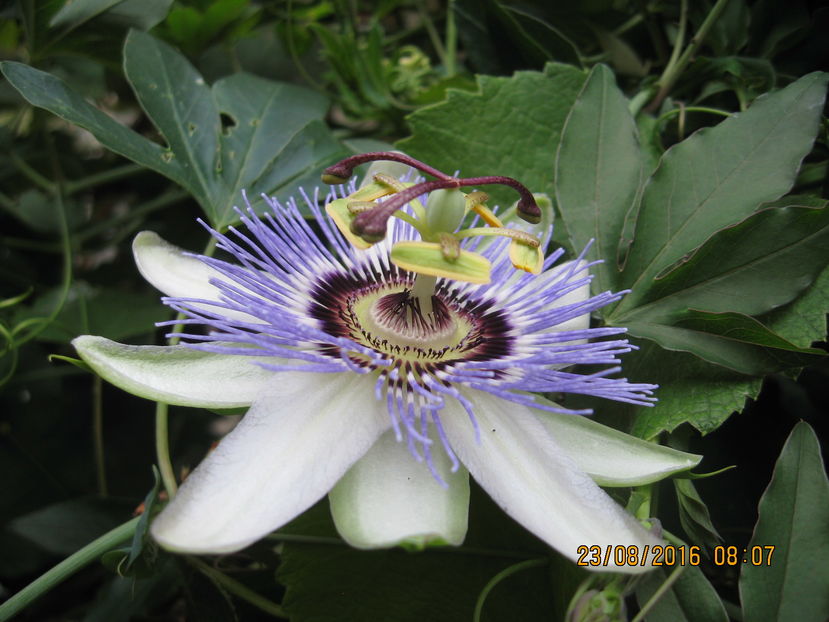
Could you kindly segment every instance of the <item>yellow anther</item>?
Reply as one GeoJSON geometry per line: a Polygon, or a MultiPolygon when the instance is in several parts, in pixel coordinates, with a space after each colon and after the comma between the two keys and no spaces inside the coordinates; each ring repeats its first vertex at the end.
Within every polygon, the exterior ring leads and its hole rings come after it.
{"type": "Polygon", "coordinates": [[[531,234],[522,231],[511,229],[505,229],[504,231],[507,236],[520,243],[533,248],[538,248],[540,244],[539,240],[531,234]]]}
{"type": "Polygon", "coordinates": [[[486,203],[489,199],[489,195],[481,191],[476,191],[468,193],[465,197],[467,210],[473,209],[476,205],[480,205],[486,203]]]}
{"type": "Polygon", "coordinates": [[[390,189],[394,192],[400,192],[413,184],[404,183],[385,173],[377,173],[372,176],[375,183],[390,189]]]}
{"type": "Polygon", "coordinates": [[[349,201],[347,204],[347,208],[350,214],[355,215],[373,209],[378,205],[370,201],[349,201]]]}

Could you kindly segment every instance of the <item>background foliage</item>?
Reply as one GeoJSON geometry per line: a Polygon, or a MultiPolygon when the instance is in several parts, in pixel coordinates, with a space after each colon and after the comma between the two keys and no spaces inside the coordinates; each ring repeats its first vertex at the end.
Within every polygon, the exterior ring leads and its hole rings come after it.
{"type": "MultiPolygon", "coordinates": [[[[19,616],[30,620],[249,620],[288,617],[292,620],[561,620],[588,587],[608,601],[622,593],[630,620],[825,620],[829,615],[829,490],[822,460],[829,439],[825,317],[829,304],[829,126],[824,115],[829,50],[827,2],[798,0],[639,1],[595,0],[563,6],[538,0],[330,2],[227,0],[17,0],[0,11],[0,333],[0,600],[9,597],[58,562],[124,521],[144,502],[135,537],[47,593],[19,616]],[[242,190],[285,197],[316,184],[320,170],[348,154],[393,146],[448,172],[510,175],[555,199],[555,242],[577,255],[592,238],[591,258],[602,258],[595,289],[630,289],[629,295],[594,321],[626,327],[639,349],[624,360],[626,377],[661,385],[653,410],[597,402],[597,418],[636,435],[706,455],[699,471],[714,476],[667,481],[621,496],[620,501],[659,518],[670,537],[706,550],[701,568],[665,568],[633,584],[585,573],[549,551],[474,489],[467,542],[457,549],[363,552],[347,548],[337,539],[324,501],[270,538],[236,555],[217,558],[174,557],[159,551],[145,536],[147,519],[161,500],[153,470],[153,405],[105,385],[72,359],[71,339],[86,332],[133,343],[161,343],[164,335],[152,325],[169,314],[134,269],[128,243],[137,230],[149,229],[188,249],[205,247],[199,216],[220,230],[231,226],[242,190]],[[715,563],[714,545],[776,546],[772,566],[715,563]]],[[[170,433],[175,467],[186,473],[223,431],[221,416],[172,408],[170,433]]],[[[507,208],[514,197],[493,191],[494,200],[507,208]]]]}

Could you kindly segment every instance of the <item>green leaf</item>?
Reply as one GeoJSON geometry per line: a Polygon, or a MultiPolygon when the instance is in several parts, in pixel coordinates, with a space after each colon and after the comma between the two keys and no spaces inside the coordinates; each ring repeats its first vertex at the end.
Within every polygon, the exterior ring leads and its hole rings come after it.
{"type": "Polygon", "coordinates": [[[761,380],[732,372],[683,352],[673,352],[662,349],[654,343],[632,338],[631,343],[640,348],[625,355],[624,365],[626,377],[637,382],[650,382],[660,385],[655,394],[658,400],[651,408],[637,408],[627,405],[603,401],[592,405],[598,413],[618,419],[626,415],[632,417],[631,433],[642,438],[651,439],[664,431],[671,431],[683,423],[689,423],[704,435],[718,428],[733,412],[743,410],[746,398],[755,398],[760,389],[761,380]]]}
{"type": "Polygon", "coordinates": [[[670,325],[630,322],[628,328],[631,334],[653,340],[666,349],[689,352],[705,360],[741,373],[758,376],[788,368],[814,364],[826,356],[822,350],[801,348],[787,341],[753,318],[739,313],[710,313],[689,309],[682,319],[670,325]]]}
{"type": "Polygon", "coordinates": [[[815,135],[825,93],[828,74],[817,72],[804,77],[782,90],[757,100],[747,112],[730,117],[713,128],[701,130],[666,152],[644,191],[633,244],[624,271],[624,281],[633,291],[617,306],[617,314],[636,306],[651,287],[655,278],[682,263],[689,253],[701,245],[717,230],[738,222],[755,211],[760,204],[776,199],[791,188],[801,161],[811,148],[815,135]]]}
{"type": "Polygon", "coordinates": [[[197,198],[209,214],[209,208],[203,201],[208,197],[218,196],[222,182],[217,174],[221,169],[219,138],[221,127],[220,117],[209,87],[191,64],[172,48],[148,35],[137,31],[130,31],[124,46],[124,72],[135,92],[140,104],[164,138],[169,150],[166,155],[179,163],[185,187],[197,198]]]}
{"type": "MultiPolygon", "coordinates": [[[[490,175],[495,174],[515,177],[533,192],[544,192],[553,197],[554,191],[551,169],[566,117],[583,83],[584,74],[573,67],[549,63],[543,72],[519,71],[509,78],[478,76],[478,93],[449,89],[445,102],[424,108],[407,117],[413,133],[411,137],[397,143],[399,149],[451,174],[458,170],[462,176],[490,175]]],[[[493,198],[491,205],[497,204],[504,208],[516,201],[515,191],[496,186],[482,188],[493,198]]]]}
{"type": "Polygon", "coordinates": [[[348,150],[337,142],[322,121],[328,107],[325,98],[307,89],[239,74],[217,81],[211,89],[188,61],[169,46],[142,32],[131,31],[124,46],[125,71],[141,104],[167,143],[168,149],[152,143],[96,109],[54,77],[19,63],[3,62],[3,71],[9,80],[30,102],[90,131],[108,148],[164,175],[186,188],[201,205],[214,227],[222,229],[237,219],[231,207],[242,203],[241,190],[248,189],[253,204],[260,203],[259,194],[264,193],[286,200],[302,184],[318,185],[318,170],[348,154],[348,150]]]}
{"type": "Polygon", "coordinates": [[[130,505],[108,499],[86,498],[78,498],[52,504],[15,519],[10,524],[10,529],[17,534],[30,540],[46,551],[60,555],[68,555],[75,552],[96,538],[119,525],[132,508],[130,505]]]}
{"type": "Polygon", "coordinates": [[[222,228],[237,219],[231,208],[241,202],[240,190],[247,189],[252,201],[257,202],[260,193],[281,193],[283,199],[301,183],[306,183],[325,165],[348,153],[334,140],[321,121],[327,110],[327,100],[318,94],[296,86],[272,82],[242,74],[236,74],[216,82],[211,90],[189,62],[167,45],[143,33],[132,31],[125,44],[125,71],[142,105],[167,141],[174,156],[180,160],[185,171],[186,185],[200,203],[215,227],[222,228]],[[220,113],[226,115],[227,125],[223,130],[220,113]]]}
{"type": "MultiPolygon", "coordinates": [[[[111,289],[95,289],[82,282],[76,282],[70,289],[67,301],[54,321],[38,335],[37,339],[43,341],[65,343],[80,334],[93,334],[117,340],[148,334],[154,330],[154,323],[165,319],[167,315],[157,296],[149,293],[141,294],[111,289]]],[[[39,298],[31,308],[15,316],[19,321],[32,316],[47,316],[54,307],[60,294],[59,290],[53,290],[39,298]]]]}
{"type": "Polygon", "coordinates": [[[693,482],[689,479],[674,478],[673,481],[678,502],[680,523],[692,543],[704,548],[708,549],[720,543],[722,539],[711,520],[708,508],[697,492],[693,482]]]}
{"type": "MultiPolygon", "coordinates": [[[[699,568],[692,565],[683,568],[679,577],[667,592],[661,596],[656,604],[648,613],[646,619],[650,622],[728,622],[729,618],[718,594],[699,568]]],[[[659,569],[644,576],[637,585],[636,594],[640,607],[645,605],[669,576],[671,570],[659,569]]]]}
{"type": "Polygon", "coordinates": [[[124,0],[68,0],[60,10],[54,14],[48,24],[52,27],[68,25],[73,28],[118,4],[124,0]]]}
{"type": "Polygon", "coordinates": [[[829,310],[829,267],[826,267],[818,277],[810,289],[798,299],[786,306],[766,316],[766,323],[782,337],[795,344],[802,347],[809,347],[813,342],[824,340],[827,333],[826,315],[829,310]]]}
{"type": "Polygon", "coordinates": [[[562,33],[552,25],[532,13],[529,7],[521,7],[511,6],[498,0],[490,0],[488,6],[494,17],[500,21],[505,31],[509,34],[514,46],[521,50],[523,56],[529,60],[529,66],[539,66],[546,61],[556,61],[570,65],[581,66],[581,58],[575,45],[562,33]]]}
{"type": "MultiPolygon", "coordinates": [[[[336,537],[327,502],[321,502],[273,536],[278,540],[281,534],[298,534],[284,537],[282,561],[276,576],[287,588],[282,605],[293,622],[338,622],[342,620],[382,620],[386,622],[453,622],[470,619],[481,590],[498,572],[525,560],[549,557],[549,549],[510,519],[473,482],[470,503],[470,530],[464,544],[459,547],[438,547],[415,553],[399,550],[363,551],[349,548],[336,537]]],[[[549,566],[523,571],[498,584],[486,598],[481,619],[485,622],[513,619],[525,622],[541,622],[562,618],[554,614],[553,607],[565,608],[574,588],[586,573],[552,553],[549,566]],[[547,568],[557,570],[551,585],[547,568]],[[574,583],[566,580],[571,573],[578,574],[574,583]]]]}
{"type": "Polygon", "coordinates": [[[628,110],[627,100],[616,85],[613,73],[605,65],[597,65],[591,72],[568,117],[563,130],[556,160],[555,175],[556,197],[573,249],[580,250],[593,238],[595,242],[588,256],[588,260],[605,259],[598,267],[592,288],[595,294],[615,287],[619,277],[615,261],[626,216],[638,194],[643,170],[643,158],[638,142],[635,123],[628,110]]]}
{"type": "Polygon", "coordinates": [[[825,473],[818,440],[810,426],[803,421],[795,426],[778,459],[771,482],[760,500],[758,518],[747,554],[750,563],[753,547],[774,547],[770,563],[766,564],[765,551],[762,564],[743,563],[739,586],[745,619],[754,622],[793,620],[800,622],[822,622],[829,617],[829,534],[826,527],[829,514],[829,482],[825,473]]]}
{"type": "Polygon", "coordinates": [[[162,174],[186,187],[184,180],[184,171],[179,161],[170,157],[162,147],[150,141],[116,121],[90,104],[81,96],[56,77],[21,63],[7,61],[0,64],[3,73],[11,85],[15,88],[33,105],[48,110],[63,119],[90,131],[103,144],[113,151],[162,174]]]}
{"type": "Polygon", "coordinates": [[[829,208],[793,207],[767,208],[753,214],[737,225],[719,231],[709,238],[690,259],[661,279],[657,279],[635,307],[613,321],[624,325],[632,320],[669,323],[680,317],[691,307],[712,312],[730,311],[752,315],[762,314],[791,301],[805,290],[818,276],[826,262],[829,245],[829,208]]]}

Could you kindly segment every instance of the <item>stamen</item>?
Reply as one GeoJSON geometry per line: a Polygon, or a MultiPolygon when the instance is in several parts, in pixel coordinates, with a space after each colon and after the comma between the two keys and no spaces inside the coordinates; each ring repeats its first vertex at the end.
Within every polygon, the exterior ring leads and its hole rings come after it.
{"type": "Polygon", "coordinates": [[[376,203],[369,201],[351,201],[347,203],[347,208],[350,213],[355,215],[363,212],[371,210],[377,207],[376,203]]]}
{"type": "Polygon", "coordinates": [[[510,238],[533,248],[538,248],[541,242],[531,234],[521,231],[507,228],[485,227],[477,227],[460,231],[455,234],[455,238],[464,238],[476,236],[501,236],[510,238]]]}
{"type": "Polygon", "coordinates": [[[407,188],[396,194],[373,210],[361,213],[351,222],[351,232],[360,237],[367,242],[374,243],[384,238],[386,233],[387,221],[397,210],[420,195],[438,190],[492,184],[498,184],[510,186],[519,192],[520,196],[516,209],[519,216],[523,219],[533,224],[539,223],[541,219],[541,212],[532,194],[528,189],[515,179],[502,176],[493,176],[461,179],[455,178],[448,178],[444,176],[440,180],[423,182],[407,188]]]}

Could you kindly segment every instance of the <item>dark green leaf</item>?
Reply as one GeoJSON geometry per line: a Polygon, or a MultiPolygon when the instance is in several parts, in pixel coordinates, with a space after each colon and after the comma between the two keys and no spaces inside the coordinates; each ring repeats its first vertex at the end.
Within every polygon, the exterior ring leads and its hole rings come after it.
{"type": "MultiPolygon", "coordinates": [[[[728,622],[729,618],[716,591],[698,567],[691,565],[683,568],[682,573],[669,590],[661,596],[655,606],[649,611],[645,619],[649,622],[728,622]]],[[[672,569],[659,569],[644,576],[637,585],[636,596],[641,608],[646,604],[668,577],[672,569]]]]}
{"type": "Polygon", "coordinates": [[[705,549],[709,549],[723,541],[710,519],[709,509],[697,492],[693,482],[689,479],[674,478],[673,481],[678,501],[680,522],[691,543],[695,544],[705,549]]]}
{"type": "Polygon", "coordinates": [[[108,148],[167,176],[183,186],[197,199],[215,227],[222,228],[237,219],[231,207],[242,202],[241,191],[247,189],[253,202],[257,203],[260,192],[286,199],[302,184],[318,185],[318,170],[349,153],[335,140],[322,121],[327,108],[325,97],[301,87],[267,81],[243,74],[237,74],[218,81],[211,89],[188,61],[169,46],[142,32],[131,31],[124,46],[125,70],[140,102],[168,144],[167,150],[143,138],[94,108],[52,76],[18,63],[3,63],[3,69],[10,82],[31,102],[89,130],[108,148]]]}
{"type": "Polygon", "coordinates": [[[678,266],[688,254],[705,242],[714,232],[738,222],[755,211],[760,204],[776,199],[787,191],[794,182],[801,160],[812,147],[825,94],[828,74],[814,73],[802,78],[784,89],[756,101],[748,111],[725,120],[715,127],[702,130],[666,152],[644,192],[634,240],[625,268],[624,280],[633,290],[617,307],[618,312],[637,306],[652,286],[655,278],[678,266]]]}
{"type": "Polygon", "coordinates": [[[795,426],[780,455],[771,482],[760,500],[758,521],[747,552],[748,563],[743,563],[740,581],[740,591],[745,619],[754,622],[793,620],[800,622],[822,622],[829,618],[829,532],[826,525],[829,512],[829,482],[825,473],[819,444],[814,432],[808,424],[801,422],[795,426]],[[755,547],[763,548],[762,564],[750,563],[755,547]],[[765,556],[768,550],[763,547],[774,547],[769,564],[765,556]]]}
{"type": "Polygon", "coordinates": [[[630,341],[640,349],[625,355],[624,364],[625,376],[636,382],[650,382],[660,385],[655,394],[658,400],[652,408],[637,408],[627,405],[603,401],[593,405],[597,413],[612,415],[617,422],[624,415],[631,415],[633,422],[631,433],[643,438],[652,439],[663,431],[671,431],[686,421],[705,435],[716,429],[734,412],[742,410],[747,398],[755,398],[760,389],[761,380],[732,372],[683,352],[673,352],[662,349],[654,343],[634,338],[630,341]]]}
{"type": "Polygon", "coordinates": [[[813,342],[824,340],[827,333],[826,315],[829,310],[829,267],[826,267],[818,277],[810,289],[798,299],[786,306],[766,316],[766,323],[782,337],[802,347],[809,347],[813,342]]]}
{"type": "Polygon", "coordinates": [[[185,180],[185,171],[178,160],[174,160],[166,150],[119,123],[87,102],[60,80],[51,75],[21,63],[7,61],[0,64],[4,75],[12,85],[33,105],[46,109],[58,116],[93,133],[98,140],[113,151],[162,174],[187,187],[185,180]]]}
{"type": "MultiPolygon", "coordinates": [[[[397,147],[407,153],[451,174],[458,169],[463,176],[498,174],[515,177],[534,192],[545,192],[553,196],[552,167],[565,119],[583,83],[584,74],[568,65],[549,64],[543,72],[518,72],[511,78],[478,76],[479,89],[476,93],[448,90],[446,102],[418,110],[408,118],[413,136],[398,143],[397,147]]],[[[505,208],[516,200],[515,192],[495,186],[489,186],[483,189],[493,197],[493,203],[505,208]]]]}
{"type": "Polygon", "coordinates": [[[122,523],[129,511],[128,506],[108,500],[89,498],[79,498],[53,504],[15,519],[10,524],[11,530],[35,543],[43,549],[55,554],[67,555],[75,552],[99,536],[122,523]]]}
{"type": "Polygon", "coordinates": [[[568,117],[563,130],[556,160],[555,178],[557,202],[573,248],[579,251],[592,239],[596,240],[588,256],[588,260],[605,259],[605,263],[597,266],[598,275],[594,282],[594,294],[615,288],[618,278],[615,261],[626,216],[638,194],[643,170],[643,159],[638,143],[635,124],[628,110],[627,101],[616,85],[612,72],[603,65],[597,65],[591,72],[568,117]]]}
{"type": "MultiPolygon", "coordinates": [[[[283,561],[277,577],[288,588],[282,604],[293,622],[338,622],[342,620],[382,620],[386,622],[450,622],[470,620],[481,589],[500,571],[522,561],[548,557],[549,549],[508,518],[474,484],[471,491],[470,530],[462,547],[438,547],[415,553],[400,550],[362,551],[350,548],[337,539],[326,502],[318,504],[279,532],[312,536],[302,543],[287,537],[283,547],[283,561]]],[[[583,573],[571,563],[553,555],[550,562],[557,570],[552,590],[548,578],[548,567],[537,567],[520,572],[495,587],[485,601],[482,620],[487,622],[514,619],[524,622],[540,622],[554,619],[553,606],[564,610],[583,573]]]]}
{"type": "Polygon", "coordinates": [[[752,315],[762,314],[791,301],[805,290],[820,273],[827,259],[829,244],[829,209],[793,206],[781,208],[770,208],[759,211],[738,224],[715,233],[682,265],[654,283],[635,308],[631,309],[623,316],[611,320],[622,325],[634,321],[641,321],[669,323],[693,308],[714,312],[732,311],[752,315]]]}
{"type": "MultiPolygon", "coordinates": [[[[155,322],[163,320],[167,315],[157,296],[149,293],[140,294],[109,289],[94,289],[81,282],[77,282],[70,290],[67,301],[54,321],[38,335],[38,340],[64,343],[81,334],[95,334],[115,340],[121,340],[152,332],[155,322]]],[[[25,317],[40,316],[47,316],[55,306],[59,293],[56,289],[41,297],[31,308],[18,314],[16,318],[21,322],[25,317]]]]}
{"type": "Polygon", "coordinates": [[[546,61],[555,61],[581,67],[581,58],[575,45],[561,32],[552,25],[532,12],[529,6],[515,6],[492,0],[489,5],[493,13],[501,22],[505,30],[509,32],[514,43],[521,48],[526,58],[539,67],[546,61]]]}
{"type": "Polygon", "coordinates": [[[710,313],[690,309],[682,319],[671,325],[632,322],[627,325],[631,334],[653,340],[666,349],[689,352],[712,363],[749,375],[762,375],[792,367],[801,367],[817,362],[825,356],[824,351],[797,347],[776,334],[754,318],[739,313],[710,313]]]}
{"type": "Polygon", "coordinates": [[[60,10],[54,14],[49,23],[51,27],[68,25],[70,28],[75,27],[114,6],[124,1],[122,0],[68,0],[60,10]]]}

